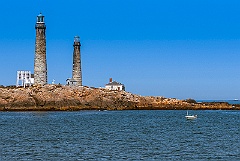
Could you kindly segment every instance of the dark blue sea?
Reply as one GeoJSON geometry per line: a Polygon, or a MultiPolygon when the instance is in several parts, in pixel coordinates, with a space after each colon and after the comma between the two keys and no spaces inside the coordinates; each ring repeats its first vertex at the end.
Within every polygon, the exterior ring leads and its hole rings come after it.
{"type": "Polygon", "coordinates": [[[0,112],[0,161],[26,161],[33,160],[54,161],[101,160],[111,160],[115,161],[120,160],[182,160],[220,160],[229,161],[240,160],[240,111],[209,110],[203,111],[189,111],[190,114],[198,114],[197,120],[185,120],[186,111],[182,110],[164,110],[154,111],[150,110],[148,111],[89,111],[67,112],[0,112]]]}

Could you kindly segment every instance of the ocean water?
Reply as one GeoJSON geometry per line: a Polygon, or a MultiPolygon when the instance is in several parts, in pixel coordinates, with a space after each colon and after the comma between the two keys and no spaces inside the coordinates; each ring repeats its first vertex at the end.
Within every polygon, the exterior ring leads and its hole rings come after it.
{"type": "Polygon", "coordinates": [[[0,161],[50,160],[54,161],[67,160],[65,161],[86,160],[164,160],[240,160],[240,111],[227,111],[221,110],[211,111],[189,111],[190,114],[198,114],[197,120],[187,120],[184,118],[186,111],[182,110],[176,111],[166,110],[152,111],[154,110],[144,111],[89,111],[67,112],[0,112],[0,161]]]}

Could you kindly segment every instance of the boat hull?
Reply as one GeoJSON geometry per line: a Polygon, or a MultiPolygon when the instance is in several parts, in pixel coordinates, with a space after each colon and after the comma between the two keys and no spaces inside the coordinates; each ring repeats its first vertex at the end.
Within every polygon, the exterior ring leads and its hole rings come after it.
{"type": "Polygon", "coordinates": [[[197,118],[197,115],[188,115],[184,117],[188,120],[192,120],[197,118]]]}

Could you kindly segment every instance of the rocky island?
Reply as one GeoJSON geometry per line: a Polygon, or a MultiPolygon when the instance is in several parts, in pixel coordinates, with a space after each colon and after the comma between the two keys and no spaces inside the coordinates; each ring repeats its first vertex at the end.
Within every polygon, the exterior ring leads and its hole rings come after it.
{"type": "Polygon", "coordinates": [[[198,103],[191,99],[184,100],[180,100],[172,98],[159,97],[147,96],[141,96],[127,92],[123,91],[113,91],[105,89],[100,88],[80,87],[76,87],[57,85],[46,85],[42,86],[33,86],[25,88],[21,87],[0,87],[0,111],[66,111],[89,110],[184,110],[188,109],[197,110],[216,110],[220,109],[225,110],[240,110],[240,105],[231,105],[227,103],[223,102],[217,103],[198,103]]]}
{"type": "Polygon", "coordinates": [[[34,67],[34,74],[30,78],[31,72],[29,71],[18,71],[16,86],[22,81],[22,86],[27,85],[31,87],[23,88],[23,87],[7,86],[9,87],[0,86],[0,111],[62,111],[85,110],[179,110],[192,109],[196,110],[201,109],[225,109],[229,110],[236,109],[240,109],[239,105],[231,105],[227,103],[198,103],[192,99],[184,100],[180,100],[172,98],[145,96],[141,96],[118,89],[118,90],[98,88],[93,88],[82,86],[81,52],[80,36],[74,36],[73,49],[73,61],[72,78],[67,79],[67,86],[59,85],[48,85],[47,82],[46,36],[46,27],[43,15],[40,13],[37,17],[37,21],[35,25],[36,33],[34,67]]]}

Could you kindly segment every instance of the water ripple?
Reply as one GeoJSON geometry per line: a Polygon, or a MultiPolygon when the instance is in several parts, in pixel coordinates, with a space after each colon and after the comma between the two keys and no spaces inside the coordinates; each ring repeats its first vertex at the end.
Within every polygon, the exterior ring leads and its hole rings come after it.
{"type": "Polygon", "coordinates": [[[68,112],[0,112],[0,161],[29,160],[240,160],[240,143],[239,139],[240,123],[240,115],[239,111],[198,111],[194,112],[200,117],[193,121],[185,121],[185,111],[164,111],[90,111],[68,112]]]}

